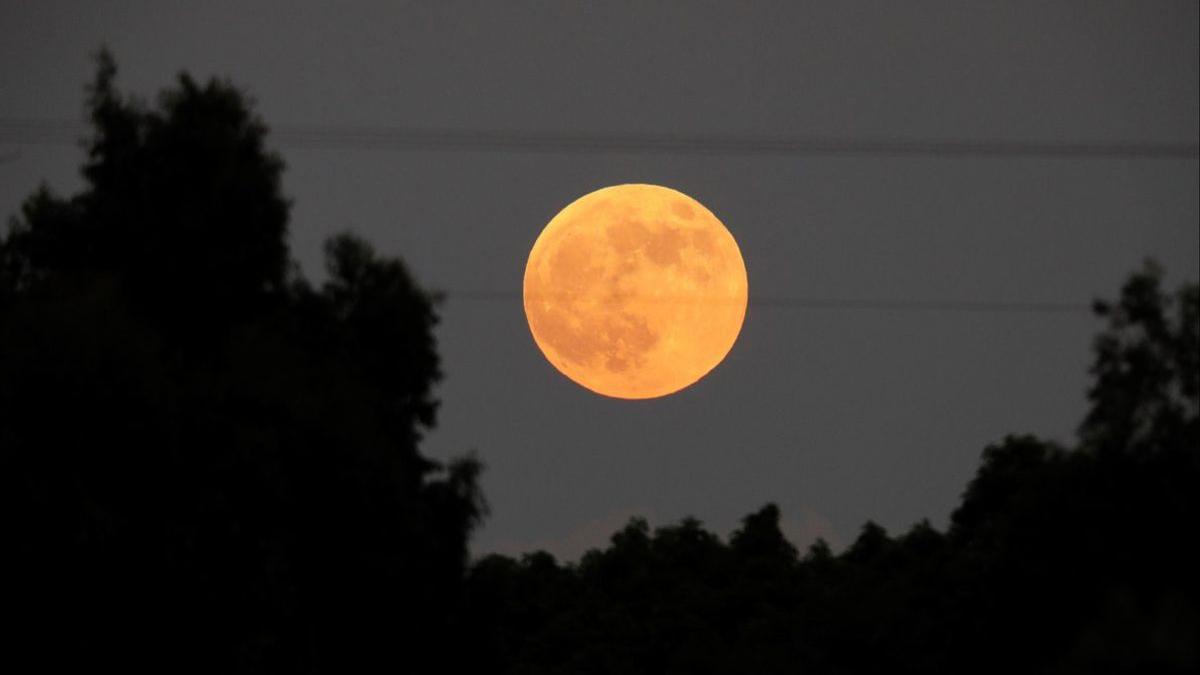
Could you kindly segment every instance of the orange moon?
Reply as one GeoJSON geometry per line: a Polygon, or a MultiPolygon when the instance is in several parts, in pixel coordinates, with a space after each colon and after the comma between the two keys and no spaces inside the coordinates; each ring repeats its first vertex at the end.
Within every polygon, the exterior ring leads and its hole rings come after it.
{"type": "Polygon", "coordinates": [[[523,288],[524,307],[534,341],[550,363],[569,379],[598,394],[623,399],[648,399],[672,394],[698,381],[722,361],[735,343],[745,317],[748,294],[747,272],[735,239],[720,221],[698,201],[676,190],[656,185],[628,184],[598,189],[570,203],[549,222],[534,243],[526,265],[523,288]]]}

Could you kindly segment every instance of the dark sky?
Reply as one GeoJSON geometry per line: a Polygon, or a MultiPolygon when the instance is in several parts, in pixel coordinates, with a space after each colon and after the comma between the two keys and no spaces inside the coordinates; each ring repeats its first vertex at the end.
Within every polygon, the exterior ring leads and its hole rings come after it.
{"type": "MultiPolygon", "coordinates": [[[[1012,312],[780,306],[778,298],[1080,303],[1111,293],[1146,255],[1164,262],[1173,283],[1200,275],[1198,161],[1191,158],[768,156],[306,148],[281,144],[293,208],[292,247],[308,275],[320,278],[320,241],[332,232],[353,227],[389,254],[402,255],[425,285],[449,291],[439,336],[445,367],[441,423],[424,448],[439,459],[475,449],[488,466],[483,485],[494,512],[475,540],[475,551],[518,552],[541,546],[572,559],[638,513],[659,525],[691,513],[722,533],[769,499],[781,504],[789,534],[803,546],[819,535],[844,545],[868,517],[895,531],[925,517],[943,526],[987,444],[1010,432],[1030,432],[1069,442],[1083,408],[1089,342],[1100,325],[1085,312],[1012,312]],[[636,403],[600,398],[559,376],[533,346],[518,298],[526,253],[542,227],[566,202],[601,186],[628,182],[659,183],[684,191],[714,210],[738,240],[748,268],[752,302],[740,340],[726,361],[697,385],[667,399],[636,403]],[[455,295],[462,290],[513,293],[497,300],[455,295]]],[[[1052,142],[1196,142],[1200,113],[1197,2],[786,2],[470,3],[31,2],[2,0],[0,23],[0,119],[79,119],[92,51],[107,42],[119,60],[122,86],[149,98],[180,70],[228,77],[252,93],[265,120],[278,127],[402,127],[577,134],[688,134],[1052,142]]],[[[0,140],[0,209],[7,216],[42,178],[62,193],[77,189],[81,152],[70,145],[24,144],[0,140]]]]}

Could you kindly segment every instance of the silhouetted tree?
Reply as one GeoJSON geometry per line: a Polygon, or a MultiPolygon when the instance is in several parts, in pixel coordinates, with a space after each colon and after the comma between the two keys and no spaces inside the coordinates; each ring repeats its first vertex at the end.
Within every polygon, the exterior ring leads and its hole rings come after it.
{"type": "Polygon", "coordinates": [[[1200,442],[1197,422],[1200,403],[1200,341],[1198,288],[1195,284],[1181,288],[1173,298],[1161,290],[1162,271],[1156,264],[1149,262],[1128,280],[1117,303],[1096,302],[1096,312],[1109,320],[1109,328],[1095,340],[1094,350],[1096,356],[1091,372],[1096,380],[1087,392],[1092,406],[1079,431],[1084,447],[1092,451],[1142,454],[1171,453],[1195,448],[1200,442]]]}
{"type": "Polygon", "coordinates": [[[453,667],[468,534],[483,512],[475,462],[464,459],[445,468],[419,454],[416,443],[437,417],[432,387],[440,375],[434,341],[435,299],[416,284],[400,261],[378,256],[364,241],[345,234],[327,243],[328,280],[316,289],[297,274],[286,244],[288,202],[280,192],[281,160],[266,147],[267,131],[236,87],[216,80],[201,84],[184,74],[150,109],[116,92],[114,60],[103,53],[86,104],[92,125],[81,193],[62,199],[43,187],[31,196],[0,242],[0,468],[8,498],[6,558],[15,563],[6,592],[7,639],[43,671],[68,663],[160,671],[427,672],[453,667]]]}
{"type": "Polygon", "coordinates": [[[870,521],[846,550],[836,555],[820,540],[801,559],[779,530],[779,510],[772,504],[746,517],[726,545],[691,520],[653,531],[639,518],[614,535],[608,548],[589,552],[577,565],[559,565],[545,553],[514,560],[492,555],[472,567],[468,592],[484,663],[508,673],[1104,673],[1193,672],[1198,663],[1195,637],[1200,631],[1199,557],[1187,534],[1197,523],[1197,295],[1193,284],[1171,297],[1160,290],[1160,272],[1152,265],[1129,278],[1116,305],[1097,304],[1110,324],[1097,340],[1089,410],[1075,450],[1029,436],[1010,436],[984,450],[982,463],[943,535],[924,520],[897,538],[870,521]]]}
{"type": "Polygon", "coordinates": [[[1195,569],[1200,568],[1200,555],[1179,533],[1200,523],[1196,487],[1200,472],[1196,379],[1197,292],[1193,283],[1170,297],[1161,290],[1161,272],[1151,264],[1128,279],[1116,304],[1097,303],[1098,313],[1110,323],[1096,340],[1089,411],[1080,430],[1080,446],[1072,451],[1029,437],[1011,437],[984,452],[984,462],[952,518],[951,534],[960,550],[955,562],[960,619],[952,624],[961,662],[986,652],[993,672],[1007,672],[1031,662],[1050,665],[1064,672],[1117,672],[1184,671],[1198,663],[1194,637],[1200,621],[1195,569]],[[1122,635],[1098,639],[1099,632],[1123,623],[1122,635]]]}
{"type": "Polygon", "coordinates": [[[484,510],[472,459],[440,466],[417,451],[422,432],[436,423],[435,298],[419,288],[400,261],[381,257],[362,239],[340,234],[325,245],[328,280],[316,288],[296,272],[286,247],[287,202],[280,194],[281,161],[265,149],[266,128],[229,83],[180,78],[152,110],[117,93],[112,59],[103,54],[86,105],[93,126],[81,193],[62,199],[43,187],[32,194],[0,242],[0,464],[7,540],[6,641],[41,670],[67,665],[162,671],[609,673],[1192,673],[1199,664],[1200,557],[1188,534],[1197,526],[1200,476],[1200,296],[1194,283],[1170,295],[1152,263],[1129,278],[1116,302],[1095,306],[1109,324],[1096,340],[1089,401],[1076,448],[1016,434],[988,447],[944,534],[923,521],[895,537],[871,521],[841,554],[819,540],[801,558],[781,532],[779,509],[772,503],[745,517],[726,543],[692,518],[658,529],[637,518],[575,564],[562,564],[545,552],[467,562],[466,538],[484,510]]]}
{"type": "Polygon", "coordinates": [[[730,546],[736,553],[749,558],[760,558],[787,564],[793,563],[797,556],[797,550],[784,536],[780,528],[780,510],[776,504],[768,504],[757,512],[749,515],[743,519],[741,528],[733,533],[730,539],[730,546]]]}

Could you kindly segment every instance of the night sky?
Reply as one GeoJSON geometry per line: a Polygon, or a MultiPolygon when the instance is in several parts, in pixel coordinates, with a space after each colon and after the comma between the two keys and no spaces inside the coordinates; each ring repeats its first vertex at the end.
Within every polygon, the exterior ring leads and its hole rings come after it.
{"type": "MultiPolygon", "coordinates": [[[[516,553],[542,547],[571,560],[639,513],[658,525],[692,514],[720,533],[769,500],[783,508],[785,531],[802,547],[818,536],[844,546],[867,518],[898,531],[923,518],[943,526],[987,444],[1021,431],[1069,442],[1083,412],[1090,340],[1101,324],[1085,310],[1092,297],[1112,296],[1128,273],[1152,256],[1167,267],[1169,286],[1200,275],[1197,157],[778,154],[361,147],[292,145],[281,139],[294,254],[309,278],[321,279],[321,241],[350,228],[409,264],[423,285],[446,292],[438,335],[445,373],[439,424],[422,447],[436,459],[475,450],[488,467],[482,482],[493,513],[474,539],[473,550],[516,553]],[[529,335],[519,296],[526,255],[541,229],[566,203],[601,186],[633,181],[679,188],[708,206],[737,238],[748,269],[751,302],[741,337],[726,361],[698,384],[666,399],[636,402],[602,398],[566,380],[545,361],[529,335]]],[[[1197,2],[826,3],[808,8],[793,2],[565,3],[434,2],[322,3],[5,2],[0,13],[0,121],[79,121],[94,50],[107,43],[120,65],[119,86],[149,100],[180,71],[227,77],[250,92],[267,124],[281,128],[405,128],[596,136],[781,137],[1042,143],[1196,143],[1200,110],[1197,2]]],[[[16,132],[0,136],[0,209],[7,218],[42,179],[62,194],[77,190],[82,151],[71,144],[35,142],[16,132]]]]}

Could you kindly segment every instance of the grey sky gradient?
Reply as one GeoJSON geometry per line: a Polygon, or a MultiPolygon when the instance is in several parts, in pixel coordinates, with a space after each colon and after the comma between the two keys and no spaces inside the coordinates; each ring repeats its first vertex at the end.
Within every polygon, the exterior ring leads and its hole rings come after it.
{"type": "MultiPolygon", "coordinates": [[[[95,48],[107,43],[118,58],[121,86],[149,98],[179,71],[228,77],[254,95],[264,119],[276,126],[420,127],[556,134],[683,134],[1095,143],[1196,143],[1199,115],[1197,2],[642,2],[608,3],[2,2],[0,9],[0,118],[78,118],[95,48]]],[[[1069,442],[1083,409],[1090,339],[1100,325],[1085,313],[1009,312],[751,306],[741,338],[725,363],[697,385],[665,400],[632,402],[600,398],[566,380],[544,361],[530,338],[518,297],[449,296],[439,334],[446,374],[440,425],[424,448],[439,459],[475,449],[488,466],[483,483],[494,512],[475,540],[475,551],[521,552],[536,546],[573,558],[639,512],[659,524],[691,513],[722,533],[768,499],[781,504],[790,533],[802,546],[818,535],[845,544],[868,517],[895,531],[925,517],[942,526],[987,444],[1010,432],[1032,432],[1069,442]]],[[[742,246],[753,297],[1080,303],[1111,293],[1146,255],[1163,261],[1175,282],[1200,275],[1199,163],[1193,158],[788,156],[370,149],[284,147],[286,192],[294,198],[291,248],[309,275],[320,278],[320,241],[334,231],[355,228],[388,254],[400,254],[429,287],[519,293],[525,257],[540,229],[564,204],[600,186],[628,182],[655,182],[689,193],[719,216],[742,246]]],[[[77,188],[80,151],[72,146],[0,144],[0,209],[8,216],[42,179],[64,194],[77,188]]]]}

